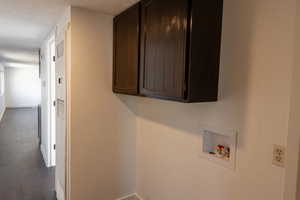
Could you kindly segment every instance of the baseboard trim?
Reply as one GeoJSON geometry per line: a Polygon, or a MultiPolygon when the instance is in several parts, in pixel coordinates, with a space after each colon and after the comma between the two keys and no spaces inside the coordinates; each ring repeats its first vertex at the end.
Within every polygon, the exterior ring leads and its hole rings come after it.
{"type": "Polygon", "coordinates": [[[45,165],[47,168],[51,167],[50,164],[49,160],[47,158],[46,152],[44,147],[45,146],[41,144],[40,146],[40,150],[42,154],[45,165]]]}
{"type": "Polygon", "coordinates": [[[18,107],[7,107],[7,109],[11,110],[24,109],[34,109],[38,107],[36,106],[22,106],[18,107]]]}
{"type": "Polygon", "coordinates": [[[139,200],[143,200],[138,194],[134,193],[117,199],[115,200],[125,200],[131,197],[135,197],[139,200]]]}
{"type": "Polygon", "coordinates": [[[136,195],[140,200],[144,200],[142,197],[137,194],[136,195]]]}
{"type": "Polygon", "coordinates": [[[56,180],[56,187],[55,185],[56,189],[56,196],[57,200],[65,200],[65,196],[64,191],[60,183],[58,183],[60,182],[56,180]]]}
{"type": "Polygon", "coordinates": [[[4,115],[6,109],[5,107],[2,113],[0,113],[0,121],[1,121],[4,115]]]}
{"type": "Polygon", "coordinates": [[[143,200],[143,198],[137,194],[135,194],[136,196],[139,200],[143,200]]]}

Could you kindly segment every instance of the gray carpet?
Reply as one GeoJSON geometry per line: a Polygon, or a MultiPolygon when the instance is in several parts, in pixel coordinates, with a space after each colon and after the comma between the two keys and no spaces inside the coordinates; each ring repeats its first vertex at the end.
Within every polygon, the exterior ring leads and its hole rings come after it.
{"type": "Polygon", "coordinates": [[[54,168],[49,169],[45,167],[39,148],[37,128],[37,109],[7,109],[1,122],[0,123],[0,200],[55,200],[54,185],[54,168]]]}

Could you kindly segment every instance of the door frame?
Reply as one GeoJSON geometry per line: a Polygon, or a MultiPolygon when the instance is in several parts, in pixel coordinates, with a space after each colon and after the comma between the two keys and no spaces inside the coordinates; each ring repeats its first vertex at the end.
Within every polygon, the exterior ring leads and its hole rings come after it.
{"type": "Polygon", "coordinates": [[[71,125],[70,121],[71,117],[71,23],[69,22],[68,21],[67,26],[65,32],[65,74],[66,102],[66,140],[65,148],[66,146],[65,152],[66,156],[65,165],[65,199],[67,200],[71,200],[71,160],[70,156],[71,150],[71,125]]]}
{"type": "MultiPolygon", "coordinates": [[[[70,21],[65,22],[67,23],[59,24],[56,29],[56,36],[55,40],[58,45],[62,39],[64,42],[64,51],[63,55],[64,63],[64,75],[63,80],[65,85],[64,92],[64,101],[65,105],[64,109],[65,127],[65,141],[64,145],[65,145],[64,150],[65,154],[64,165],[64,182],[65,184],[63,188],[56,179],[55,181],[57,197],[58,200],[70,200],[71,188],[71,184],[70,167],[71,163],[70,158],[71,145],[70,136],[70,108],[71,104],[70,99],[71,94],[70,85],[71,62],[71,26],[70,21]]],[[[60,109],[58,104],[56,109],[60,109]]],[[[57,65],[59,58],[57,58],[57,65]]],[[[55,98],[59,98],[58,96],[55,98]]]]}
{"type": "Polygon", "coordinates": [[[48,147],[48,151],[50,166],[55,166],[56,164],[56,152],[54,146],[55,148],[56,140],[56,115],[55,100],[56,96],[55,95],[55,62],[52,58],[56,56],[56,54],[55,33],[50,39],[48,43],[49,52],[49,71],[48,75],[49,77],[49,89],[48,93],[49,97],[48,101],[49,109],[49,126],[48,147]]]}

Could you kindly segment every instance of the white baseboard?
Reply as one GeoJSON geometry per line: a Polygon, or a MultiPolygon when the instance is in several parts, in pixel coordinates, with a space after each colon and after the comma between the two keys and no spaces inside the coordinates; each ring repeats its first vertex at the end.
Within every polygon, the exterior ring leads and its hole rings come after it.
{"type": "Polygon", "coordinates": [[[142,197],[137,194],[135,194],[138,199],[140,200],[144,200],[142,197]]]}
{"type": "Polygon", "coordinates": [[[137,198],[141,200],[144,200],[142,197],[137,194],[136,193],[137,198]]]}
{"type": "Polygon", "coordinates": [[[47,168],[51,167],[49,161],[48,161],[46,152],[44,147],[41,143],[40,148],[43,158],[44,162],[47,168]]]}
{"type": "Polygon", "coordinates": [[[36,106],[8,106],[7,109],[15,110],[18,109],[33,109],[38,107],[36,106]]]}
{"type": "Polygon", "coordinates": [[[65,196],[64,191],[60,183],[58,183],[60,182],[56,180],[56,187],[55,185],[56,189],[56,196],[57,200],[65,200],[65,196]]]}
{"type": "Polygon", "coordinates": [[[126,200],[130,198],[130,197],[134,197],[139,200],[143,200],[138,194],[134,193],[129,195],[116,199],[117,200],[126,200]]]}
{"type": "Polygon", "coordinates": [[[0,121],[1,121],[5,112],[6,108],[4,108],[3,112],[0,113],[0,121]]]}

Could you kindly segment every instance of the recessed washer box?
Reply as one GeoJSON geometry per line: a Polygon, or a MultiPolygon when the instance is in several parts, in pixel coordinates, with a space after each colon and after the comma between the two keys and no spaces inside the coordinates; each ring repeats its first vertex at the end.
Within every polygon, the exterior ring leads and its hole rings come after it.
{"type": "Polygon", "coordinates": [[[234,170],[235,168],[236,161],[237,141],[237,131],[235,130],[229,130],[217,128],[206,128],[202,130],[203,140],[202,151],[201,156],[209,160],[210,161],[227,168],[234,170]]]}

